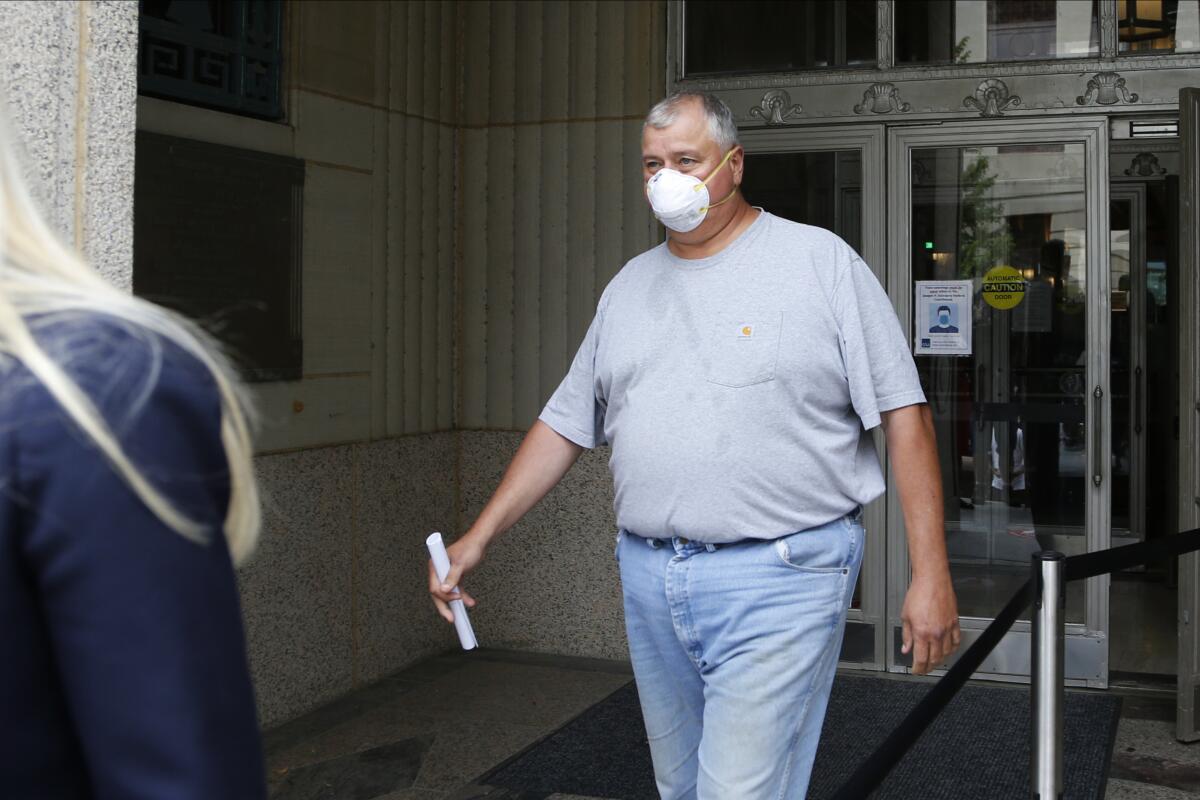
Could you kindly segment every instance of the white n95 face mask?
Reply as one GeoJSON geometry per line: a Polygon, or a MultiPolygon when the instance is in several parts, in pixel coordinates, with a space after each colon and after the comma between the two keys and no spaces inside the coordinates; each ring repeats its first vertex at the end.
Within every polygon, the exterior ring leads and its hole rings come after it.
{"type": "Polygon", "coordinates": [[[729,160],[735,150],[731,149],[713,172],[703,181],[694,176],[683,174],[673,169],[664,168],[655,173],[646,183],[646,193],[654,214],[664,226],[681,234],[694,230],[703,222],[709,209],[728,201],[737,191],[736,185],[727,197],[716,203],[711,204],[707,184],[729,160]]]}

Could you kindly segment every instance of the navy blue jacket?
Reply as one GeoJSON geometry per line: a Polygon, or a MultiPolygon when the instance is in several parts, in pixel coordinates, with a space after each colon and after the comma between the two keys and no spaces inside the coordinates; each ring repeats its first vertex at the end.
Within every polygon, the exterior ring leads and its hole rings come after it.
{"type": "Polygon", "coordinates": [[[196,544],[165,526],[150,512],[99,452],[19,363],[0,361],[0,795],[4,798],[94,798],[98,800],[234,800],[266,797],[264,769],[234,572],[221,529],[229,498],[228,470],[219,434],[219,400],[210,376],[192,357],[147,335],[135,336],[112,323],[58,325],[55,342],[74,357],[68,370],[112,425],[130,458],[179,508],[214,531],[208,544],[196,544]]]}

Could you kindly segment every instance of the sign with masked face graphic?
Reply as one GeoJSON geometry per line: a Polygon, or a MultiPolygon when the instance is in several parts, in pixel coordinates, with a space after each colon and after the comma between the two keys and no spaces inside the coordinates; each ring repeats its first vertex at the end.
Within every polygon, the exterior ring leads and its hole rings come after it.
{"type": "Polygon", "coordinates": [[[955,281],[916,281],[916,286],[914,351],[916,355],[972,355],[972,321],[971,312],[972,284],[970,280],[955,281]]]}

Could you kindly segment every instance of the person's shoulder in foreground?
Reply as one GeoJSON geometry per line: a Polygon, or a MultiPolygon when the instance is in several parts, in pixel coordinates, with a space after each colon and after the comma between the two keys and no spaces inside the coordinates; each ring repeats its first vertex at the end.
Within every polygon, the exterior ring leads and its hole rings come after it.
{"type": "Polygon", "coordinates": [[[233,568],[222,530],[231,490],[222,442],[220,397],[206,366],[174,344],[134,326],[92,316],[39,321],[32,326],[37,339],[96,408],[135,467],[178,510],[209,531],[203,542],[190,540],[164,525],[27,368],[11,359],[0,361],[0,613],[5,622],[6,657],[0,665],[0,791],[5,797],[190,798],[265,797],[263,762],[233,568]]]}

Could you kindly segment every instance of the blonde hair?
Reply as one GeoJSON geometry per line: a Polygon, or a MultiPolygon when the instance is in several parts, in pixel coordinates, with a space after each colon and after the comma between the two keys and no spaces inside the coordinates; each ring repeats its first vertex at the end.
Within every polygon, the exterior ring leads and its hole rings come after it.
{"type": "Polygon", "coordinates": [[[19,362],[47,391],[94,444],[145,505],[163,524],[189,539],[204,544],[213,532],[180,511],[128,457],[109,423],[63,365],[34,335],[30,320],[35,317],[64,321],[103,318],[135,334],[149,333],[152,362],[148,380],[157,381],[162,352],[154,337],[173,343],[204,365],[212,376],[220,396],[221,416],[220,433],[229,469],[230,499],[224,522],[225,540],[235,563],[240,563],[254,550],[261,519],[250,432],[252,408],[244,389],[215,341],[198,326],[175,313],[115,288],[58,238],[40,214],[31,197],[3,113],[0,108],[0,360],[7,356],[19,362]]]}

